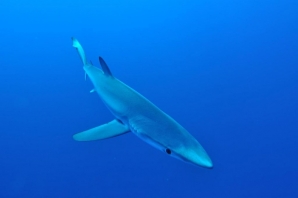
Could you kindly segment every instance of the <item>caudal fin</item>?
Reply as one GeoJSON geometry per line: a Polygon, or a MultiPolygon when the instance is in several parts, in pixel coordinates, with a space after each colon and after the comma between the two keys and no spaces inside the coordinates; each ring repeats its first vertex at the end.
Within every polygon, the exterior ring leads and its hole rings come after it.
{"type": "Polygon", "coordinates": [[[85,53],[83,48],[79,42],[76,38],[73,37],[71,38],[73,43],[73,48],[74,46],[77,50],[82,61],[84,65],[87,65],[87,61],[85,53]]]}

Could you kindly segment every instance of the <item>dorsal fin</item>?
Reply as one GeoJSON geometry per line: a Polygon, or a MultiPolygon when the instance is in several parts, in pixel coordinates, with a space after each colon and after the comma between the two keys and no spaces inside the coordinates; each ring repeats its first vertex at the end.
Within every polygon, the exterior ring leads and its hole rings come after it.
{"type": "Polygon", "coordinates": [[[105,75],[110,76],[112,76],[112,74],[109,68],[105,62],[102,57],[99,57],[99,61],[103,71],[105,75]]]}

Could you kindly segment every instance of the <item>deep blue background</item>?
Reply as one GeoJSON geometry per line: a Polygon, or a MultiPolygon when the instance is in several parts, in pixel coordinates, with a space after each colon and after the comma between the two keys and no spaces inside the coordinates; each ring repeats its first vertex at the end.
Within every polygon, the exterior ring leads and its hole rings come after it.
{"type": "Polygon", "coordinates": [[[32,1],[0,0],[0,54],[1,58],[0,101],[0,197],[87,197],[222,197],[298,197],[298,41],[298,1],[217,0],[159,1],[124,1],[116,0],[102,1],[88,0],[82,1],[64,0],[32,1]],[[113,118],[96,94],[88,94],[92,86],[89,81],[85,82],[81,61],[71,42],[70,36],[76,36],[84,47],[88,57],[97,65],[98,54],[104,57],[114,75],[141,93],[187,128],[203,145],[214,162],[214,169],[210,170],[190,165],[169,157],[130,134],[98,142],[76,142],[71,139],[73,134],[107,122],[113,118]]]}

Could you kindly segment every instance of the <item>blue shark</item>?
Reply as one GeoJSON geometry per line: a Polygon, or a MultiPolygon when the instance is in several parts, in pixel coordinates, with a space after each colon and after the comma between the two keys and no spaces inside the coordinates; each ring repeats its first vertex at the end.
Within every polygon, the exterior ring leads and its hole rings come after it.
{"type": "Polygon", "coordinates": [[[199,142],[184,128],[172,118],[139,93],[112,75],[112,73],[108,66],[102,57],[99,58],[101,69],[88,62],[83,48],[77,39],[73,38],[72,37],[73,47],[77,49],[79,55],[83,63],[83,68],[86,74],[90,79],[94,87],[94,89],[90,92],[97,92],[105,105],[115,117],[115,119],[107,123],[85,131],[78,133],[73,136],[74,140],[81,141],[87,141],[100,140],[110,138],[130,132],[132,132],[141,139],[167,154],[183,161],[206,168],[212,168],[213,164],[209,156],[199,142]]]}

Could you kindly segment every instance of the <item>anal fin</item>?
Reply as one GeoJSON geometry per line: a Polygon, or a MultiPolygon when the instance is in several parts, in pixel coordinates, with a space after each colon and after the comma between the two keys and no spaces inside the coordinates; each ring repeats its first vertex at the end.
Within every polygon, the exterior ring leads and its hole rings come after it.
{"type": "Polygon", "coordinates": [[[79,141],[89,141],[105,139],[113,137],[124,134],[130,131],[130,130],[127,126],[116,120],[114,120],[110,122],[82,132],[78,133],[73,136],[74,140],[79,141]]]}

